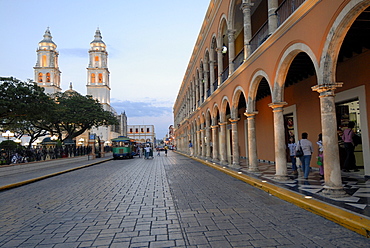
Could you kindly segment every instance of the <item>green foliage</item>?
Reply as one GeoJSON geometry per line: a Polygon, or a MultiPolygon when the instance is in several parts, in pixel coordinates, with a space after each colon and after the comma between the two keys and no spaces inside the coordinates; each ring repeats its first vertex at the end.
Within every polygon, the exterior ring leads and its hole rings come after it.
{"type": "Polygon", "coordinates": [[[54,117],[55,129],[61,138],[61,131],[66,131],[67,135],[64,139],[72,139],[80,135],[90,128],[101,126],[114,125],[118,124],[118,121],[111,112],[105,111],[100,103],[96,100],[89,96],[84,96],[74,91],[67,91],[63,93],[59,93],[55,95],[55,99],[57,103],[57,107],[54,117]]]}
{"type": "Polygon", "coordinates": [[[12,77],[8,78],[0,77],[0,125],[3,130],[13,130],[19,137],[25,134],[29,135],[31,138],[30,144],[39,137],[49,133],[58,135],[60,140],[64,135],[64,139],[72,139],[92,128],[106,125],[118,125],[118,121],[112,113],[104,110],[101,104],[90,96],[83,96],[73,90],[69,90],[63,93],[58,93],[51,96],[45,94],[44,89],[40,87],[35,83],[31,81],[23,82],[12,77]]]}
{"type": "Polygon", "coordinates": [[[44,93],[44,89],[40,87],[35,83],[31,81],[27,82],[23,82],[17,79],[11,77],[9,78],[0,78],[0,117],[2,120],[3,125],[11,124],[20,120],[34,120],[42,118],[48,111],[51,105],[56,104],[44,93]]]}
{"type": "Polygon", "coordinates": [[[14,150],[20,146],[15,142],[12,140],[4,140],[6,141],[2,141],[0,144],[0,150],[14,150]]]}

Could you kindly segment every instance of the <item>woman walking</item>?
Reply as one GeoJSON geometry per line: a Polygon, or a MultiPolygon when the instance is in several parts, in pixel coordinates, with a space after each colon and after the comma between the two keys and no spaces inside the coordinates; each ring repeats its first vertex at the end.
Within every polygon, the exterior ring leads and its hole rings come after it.
{"type": "Polygon", "coordinates": [[[302,132],[302,139],[300,140],[299,141],[296,148],[296,151],[300,149],[300,147],[302,148],[304,155],[300,157],[300,159],[302,166],[302,170],[304,174],[304,179],[308,179],[309,174],[310,170],[310,164],[311,158],[313,151],[312,142],[307,139],[308,137],[308,133],[304,132],[303,134],[302,132]]]}

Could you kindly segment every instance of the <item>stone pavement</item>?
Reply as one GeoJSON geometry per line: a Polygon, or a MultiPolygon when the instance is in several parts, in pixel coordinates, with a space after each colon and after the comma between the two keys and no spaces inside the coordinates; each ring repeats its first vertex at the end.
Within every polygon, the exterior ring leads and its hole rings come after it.
{"type": "Polygon", "coordinates": [[[114,160],[56,176],[30,184],[0,192],[0,247],[190,247],[365,247],[369,247],[369,239],[337,224],[280,199],[272,195],[200,162],[169,151],[168,157],[163,156],[148,160],[138,158],[125,160],[114,160]]]}

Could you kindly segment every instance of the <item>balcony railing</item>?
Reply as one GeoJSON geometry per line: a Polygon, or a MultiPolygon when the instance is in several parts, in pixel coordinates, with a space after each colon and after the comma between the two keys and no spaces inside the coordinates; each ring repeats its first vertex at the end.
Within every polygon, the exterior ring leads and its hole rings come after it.
{"type": "Polygon", "coordinates": [[[284,0],[277,9],[276,12],[278,19],[278,26],[279,26],[302,4],[306,0],[284,0]]]}
{"type": "Polygon", "coordinates": [[[207,98],[210,97],[211,93],[211,90],[209,89],[207,89],[207,93],[206,96],[207,98]]]}
{"type": "Polygon", "coordinates": [[[268,26],[268,21],[266,21],[256,33],[252,38],[250,41],[251,51],[252,52],[254,52],[268,37],[268,31],[269,33],[268,26]]]}
{"type": "Polygon", "coordinates": [[[214,89],[213,87],[214,91],[218,88],[218,80],[217,78],[213,84],[214,89]]]}
{"type": "Polygon", "coordinates": [[[221,77],[221,83],[222,83],[228,78],[229,74],[229,67],[228,67],[222,72],[221,77]]]}
{"type": "Polygon", "coordinates": [[[244,49],[242,49],[237,55],[234,59],[233,62],[234,66],[234,70],[235,70],[243,63],[244,57],[244,49]]]}

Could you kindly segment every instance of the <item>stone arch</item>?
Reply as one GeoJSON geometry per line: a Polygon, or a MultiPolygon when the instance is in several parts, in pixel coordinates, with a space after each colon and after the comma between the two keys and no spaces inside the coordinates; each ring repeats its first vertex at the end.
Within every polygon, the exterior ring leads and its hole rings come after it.
{"type": "Polygon", "coordinates": [[[220,113],[220,121],[222,122],[226,122],[228,121],[226,117],[226,113],[228,105],[230,108],[231,106],[230,102],[227,96],[224,96],[221,102],[220,113]]]}
{"type": "Polygon", "coordinates": [[[254,73],[252,78],[251,81],[248,93],[247,108],[247,112],[255,112],[256,99],[258,87],[262,79],[265,78],[269,84],[270,90],[272,93],[271,87],[270,80],[266,72],[261,69],[262,70],[259,70],[254,73]]]}
{"type": "Polygon", "coordinates": [[[218,125],[219,119],[218,121],[219,111],[219,107],[216,102],[213,107],[212,114],[212,125],[218,125]]]}
{"type": "Polygon", "coordinates": [[[231,110],[231,114],[232,118],[236,119],[238,116],[238,105],[240,97],[243,93],[245,99],[245,95],[246,95],[243,87],[241,86],[237,86],[234,90],[232,101],[231,110]]]}
{"type": "Polygon", "coordinates": [[[280,60],[279,60],[275,77],[275,81],[272,94],[272,102],[283,102],[284,98],[284,86],[289,69],[294,59],[298,54],[302,52],[306,54],[311,60],[314,66],[316,74],[317,75],[319,68],[318,62],[316,57],[310,47],[303,43],[295,43],[287,48],[282,55],[280,60]]]}
{"type": "Polygon", "coordinates": [[[345,6],[339,14],[331,27],[325,42],[323,50],[328,52],[322,54],[320,60],[320,74],[322,77],[318,79],[318,85],[323,84],[336,82],[336,68],[340,49],[346,35],[348,31],[356,19],[364,10],[370,6],[369,0],[352,0],[345,6]]]}

